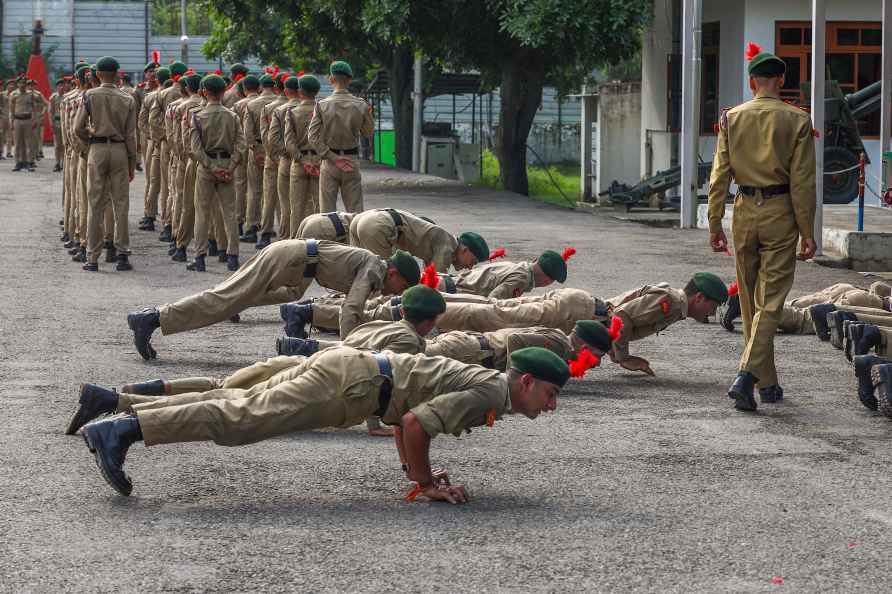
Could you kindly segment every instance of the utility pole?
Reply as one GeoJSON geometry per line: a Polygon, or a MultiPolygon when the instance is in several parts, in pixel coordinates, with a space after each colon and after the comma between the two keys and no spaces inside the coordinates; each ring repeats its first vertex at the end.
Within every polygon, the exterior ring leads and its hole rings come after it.
{"type": "Polygon", "coordinates": [[[180,0],[181,24],[181,35],[180,39],[181,43],[181,60],[183,63],[188,65],[189,61],[188,52],[188,45],[189,39],[187,33],[186,0],[180,0]]]}
{"type": "Polygon", "coordinates": [[[421,157],[423,114],[423,107],[424,103],[422,73],[422,54],[417,51],[414,62],[413,107],[413,151],[412,168],[414,172],[420,172],[421,166],[421,157]]]}

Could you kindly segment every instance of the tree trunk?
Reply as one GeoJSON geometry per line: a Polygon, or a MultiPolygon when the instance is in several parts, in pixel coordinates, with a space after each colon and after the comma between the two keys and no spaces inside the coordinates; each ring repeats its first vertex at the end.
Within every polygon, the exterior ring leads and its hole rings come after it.
{"type": "Polygon", "coordinates": [[[529,194],[527,173],[526,142],[535,116],[541,102],[545,73],[545,61],[541,51],[529,49],[517,49],[506,64],[502,74],[500,92],[501,105],[500,107],[497,152],[500,165],[500,179],[505,189],[525,195],[529,194]]]}
{"type": "Polygon", "coordinates": [[[414,54],[413,50],[403,47],[396,47],[393,52],[388,72],[390,77],[390,91],[395,141],[396,166],[405,169],[412,169],[413,143],[413,98],[412,98],[414,54]]]}

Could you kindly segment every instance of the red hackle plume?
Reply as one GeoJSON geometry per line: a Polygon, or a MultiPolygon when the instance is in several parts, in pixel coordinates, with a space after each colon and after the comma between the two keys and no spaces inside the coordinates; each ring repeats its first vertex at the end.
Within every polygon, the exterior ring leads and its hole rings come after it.
{"type": "Polygon", "coordinates": [[[214,71],[215,76],[216,75],[222,75],[222,71],[219,68],[214,71]]]}
{"type": "Polygon", "coordinates": [[[594,354],[587,348],[583,348],[579,353],[577,357],[568,363],[571,376],[577,378],[583,377],[586,371],[591,368],[600,364],[600,357],[594,354]]]}
{"type": "Polygon", "coordinates": [[[569,260],[572,256],[576,254],[576,249],[572,247],[567,247],[563,252],[561,257],[565,262],[569,260]]]}
{"type": "Polygon", "coordinates": [[[499,248],[491,252],[491,253],[488,259],[489,260],[491,261],[505,256],[507,251],[503,248],[499,248]]]}
{"type": "Polygon", "coordinates": [[[421,284],[436,290],[439,284],[439,277],[436,270],[434,265],[432,264],[425,267],[421,277],[421,284]]]}
{"type": "Polygon", "coordinates": [[[737,295],[739,290],[738,282],[736,280],[729,286],[728,290],[728,294],[730,296],[728,297],[737,295]]]}
{"type": "Polygon", "coordinates": [[[747,46],[745,54],[745,59],[750,62],[756,55],[762,52],[762,48],[757,44],[750,41],[747,46]]]}
{"type": "Polygon", "coordinates": [[[152,62],[156,63],[160,65],[160,53],[157,49],[152,51],[152,62]]]}
{"type": "Polygon", "coordinates": [[[616,341],[619,337],[624,324],[622,319],[618,316],[613,316],[610,327],[608,331],[611,341],[616,341]]]}
{"type": "Polygon", "coordinates": [[[268,66],[264,68],[264,72],[267,74],[272,74],[272,72],[273,72],[271,67],[268,66]]]}
{"type": "Polygon", "coordinates": [[[194,69],[190,68],[185,72],[185,76],[190,76],[195,74],[195,73],[194,69]]]}
{"type": "Polygon", "coordinates": [[[301,70],[295,75],[299,78],[305,75],[305,71],[301,70]]]}
{"type": "Polygon", "coordinates": [[[271,73],[273,78],[276,79],[276,77],[280,71],[280,68],[277,64],[277,67],[276,65],[271,73]]]}

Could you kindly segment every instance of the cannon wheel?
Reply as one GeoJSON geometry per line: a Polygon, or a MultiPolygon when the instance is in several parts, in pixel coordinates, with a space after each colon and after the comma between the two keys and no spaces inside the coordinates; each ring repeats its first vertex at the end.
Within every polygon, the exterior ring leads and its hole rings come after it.
{"type": "MultiPolygon", "coordinates": [[[[841,174],[824,176],[824,204],[848,204],[857,198],[858,188],[859,171],[855,169],[846,173],[841,174]]],[[[844,147],[837,146],[826,148],[824,152],[824,169],[828,172],[838,171],[848,169],[859,163],[859,157],[852,151],[844,147]]]]}

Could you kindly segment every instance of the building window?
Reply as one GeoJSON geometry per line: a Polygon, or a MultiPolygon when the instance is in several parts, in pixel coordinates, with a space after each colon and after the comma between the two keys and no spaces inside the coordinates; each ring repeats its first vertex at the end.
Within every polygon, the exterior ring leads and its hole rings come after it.
{"type": "MultiPolygon", "coordinates": [[[[179,37],[181,33],[181,0],[150,0],[151,20],[151,34],[157,36],[174,36],[179,37]]],[[[207,0],[189,0],[186,5],[187,27],[187,35],[192,36],[206,36],[210,34],[211,27],[208,4],[207,0]]]]}
{"type": "Polygon", "coordinates": [[[700,134],[705,135],[715,135],[714,126],[719,117],[719,73],[720,23],[716,22],[702,23],[701,50],[702,67],[701,72],[701,117],[700,134]]]}
{"type": "MultiPolygon", "coordinates": [[[[836,80],[844,94],[853,93],[881,79],[881,22],[827,22],[826,27],[826,57],[825,61],[829,79],[836,80]]],[[[776,22],[776,54],[787,63],[786,81],[782,93],[783,98],[801,105],[803,101],[801,85],[809,83],[811,78],[811,22],[776,22]]],[[[857,121],[860,133],[865,138],[878,138],[880,129],[880,113],[876,112],[857,121]]]]}

